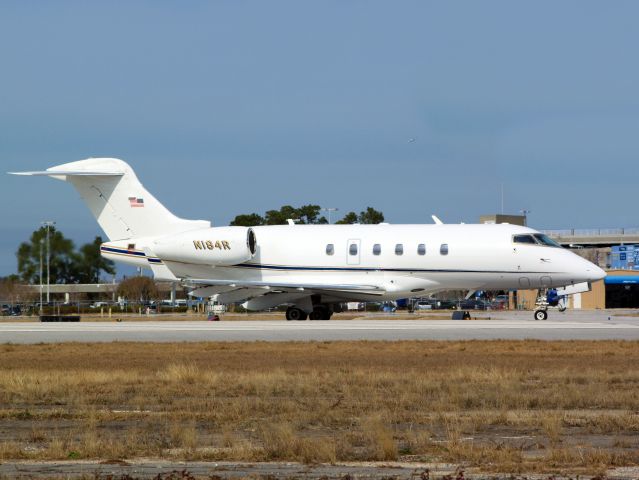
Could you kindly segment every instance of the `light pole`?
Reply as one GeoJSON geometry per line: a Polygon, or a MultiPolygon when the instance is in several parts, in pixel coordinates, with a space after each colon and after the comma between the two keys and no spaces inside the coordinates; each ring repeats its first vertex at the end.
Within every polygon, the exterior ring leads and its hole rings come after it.
{"type": "Polygon", "coordinates": [[[43,307],[42,302],[43,304],[43,247],[44,239],[41,238],[39,244],[39,253],[40,259],[39,268],[40,288],[40,292],[39,299],[40,297],[39,310],[39,314],[42,315],[43,311],[43,307]]]}
{"type": "Polygon", "coordinates": [[[322,208],[322,210],[328,212],[329,222],[330,225],[331,223],[331,213],[334,212],[338,211],[340,209],[333,207],[330,207],[326,208],[322,208]]]}
{"type": "Polygon", "coordinates": [[[532,212],[531,211],[526,209],[522,209],[521,211],[520,209],[520,214],[521,212],[524,218],[524,226],[527,226],[527,215],[532,212]]]}
{"type": "Polygon", "coordinates": [[[41,224],[46,227],[46,262],[47,284],[47,291],[46,295],[47,305],[50,301],[50,242],[49,238],[50,228],[55,225],[55,221],[46,221],[41,224]]]}

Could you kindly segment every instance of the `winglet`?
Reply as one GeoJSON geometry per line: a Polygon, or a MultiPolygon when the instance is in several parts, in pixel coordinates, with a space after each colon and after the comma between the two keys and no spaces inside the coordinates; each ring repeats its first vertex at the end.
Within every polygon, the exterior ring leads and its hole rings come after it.
{"type": "Polygon", "coordinates": [[[444,224],[436,215],[432,215],[431,218],[433,219],[434,223],[438,225],[442,225],[444,224]]]}

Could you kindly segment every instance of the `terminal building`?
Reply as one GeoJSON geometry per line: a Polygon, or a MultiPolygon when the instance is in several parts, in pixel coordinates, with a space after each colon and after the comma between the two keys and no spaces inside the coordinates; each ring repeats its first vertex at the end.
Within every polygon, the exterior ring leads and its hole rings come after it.
{"type": "MultiPolygon", "coordinates": [[[[606,270],[608,276],[603,280],[593,283],[591,291],[570,296],[568,307],[578,309],[631,308],[639,308],[639,227],[630,229],[541,230],[562,245],[606,270]]],[[[516,292],[510,292],[511,308],[526,309],[534,308],[537,290],[520,290],[516,292]]],[[[485,215],[480,217],[480,223],[508,223],[516,225],[526,225],[526,217],[518,215],[485,215]]]]}

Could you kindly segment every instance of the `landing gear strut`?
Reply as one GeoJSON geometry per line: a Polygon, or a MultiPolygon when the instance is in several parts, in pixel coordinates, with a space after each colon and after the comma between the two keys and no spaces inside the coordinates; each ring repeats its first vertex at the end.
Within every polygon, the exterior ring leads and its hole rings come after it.
{"type": "Polygon", "coordinates": [[[537,295],[535,306],[534,316],[535,320],[547,320],[548,316],[548,308],[556,308],[561,312],[566,310],[566,303],[565,297],[558,296],[556,290],[539,289],[537,295]]]}
{"type": "Polygon", "coordinates": [[[301,309],[296,307],[289,307],[286,312],[286,319],[290,321],[292,320],[297,321],[302,321],[307,319],[307,313],[301,309]]]}

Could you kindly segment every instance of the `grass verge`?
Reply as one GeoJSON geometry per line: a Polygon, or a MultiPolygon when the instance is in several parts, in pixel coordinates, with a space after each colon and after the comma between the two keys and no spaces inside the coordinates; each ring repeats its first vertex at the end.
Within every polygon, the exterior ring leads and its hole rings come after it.
{"type": "Polygon", "coordinates": [[[505,341],[415,342],[223,343],[142,344],[138,343],[82,344],[0,345],[0,459],[123,459],[147,456],[195,460],[338,462],[356,460],[450,462],[497,471],[522,472],[573,469],[595,470],[637,464],[639,460],[639,343],[616,341],[580,342],[505,341]]]}

